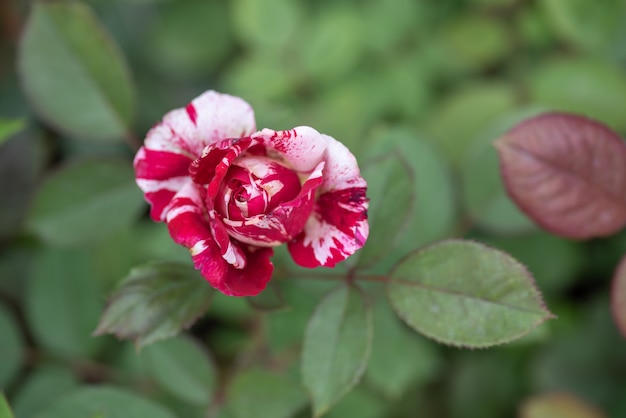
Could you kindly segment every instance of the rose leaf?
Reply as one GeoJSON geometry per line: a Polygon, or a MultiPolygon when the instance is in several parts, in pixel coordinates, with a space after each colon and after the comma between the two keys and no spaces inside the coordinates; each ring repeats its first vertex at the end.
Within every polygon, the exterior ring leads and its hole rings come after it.
{"type": "Polygon", "coordinates": [[[301,367],[303,382],[311,398],[314,416],[319,417],[351,390],[360,380],[368,363],[372,339],[372,320],[370,308],[359,291],[346,285],[341,285],[330,292],[322,299],[309,321],[304,337],[301,367]]]}
{"type": "Polygon", "coordinates": [[[93,335],[114,334],[119,338],[133,339],[139,349],[158,340],[171,337],[190,327],[207,309],[213,293],[212,288],[191,266],[168,262],[153,262],[133,268],[129,275],[120,283],[110,299],[93,335]]]}
{"type": "Polygon", "coordinates": [[[300,386],[286,375],[274,373],[259,369],[250,369],[242,372],[235,376],[228,388],[228,398],[227,408],[235,418],[247,418],[255,416],[263,417],[284,418],[292,417],[306,405],[307,401],[306,395],[300,386]]]}
{"type": "Polygon", "coordinates": [[[27,220],[27,227],[48,243],[56,245],[73,245],[89,243],[102,239],[128,227],[136,220],[145,205],[140,192],[135,183],[132,166],[124,161],[108,160],[79,160],[63,167],[47,178],[35,197],[32,209],[27,220]]]}
{"type": "Polygon", "coordinates": [[[128,131],[134,109],[135,95],[128,69],[121,53],[111,37],[100,24],[88,6],[81,2],[35,2],[20,42],[18,54],[18,71],[26,94],[41,117],[64,133],[80,139],[109,140],[119,140],[128,131]]]}
{"type": "Polygon", "coordinates": [[[509,342],[526,334],[547,319],[554,317],[546,308],[530,274],[522,265],[505,253],[474,242],[459,240],[447,240],[430,246],[409,255],[398,263],[391,273],[390,280],[387,284],[387,294],[393,309],[412,328],[433,339],[446,344],[472,348],[481,348],[509,342]]]}
{"type": "Polygon", "coordinates": [[[501,173],[508,193],[520,208],[541,227],[550,232],[567,238],[582,239],[611,235],[626,225],[626,145],[618,135],[604,125],[584,117],[565,113],[546,113],[527,120],[517,125],[495,143],[499,153],[501,173]]]}

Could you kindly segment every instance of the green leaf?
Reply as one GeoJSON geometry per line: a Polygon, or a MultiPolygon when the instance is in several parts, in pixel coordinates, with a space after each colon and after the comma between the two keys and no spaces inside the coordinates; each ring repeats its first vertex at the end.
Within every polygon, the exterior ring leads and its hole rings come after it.
{"type": "Polygon", "coordinates": [[[404,129],[392,129],[380,137],[380,141],[384,144],[395,143],[397,152],[405,156],[413,171],[414,182],[412,186],[415,194],[416,203],[413,207],[410,223],[404,231],[400,241],[403,252],[448,236],[456,221],[455,198],[455,191],[448,165],[436,148],[424,138],[404,129]]]}
{"type": "Polygon", "coordinates": [[[362,268],[373,265],[393,249],[407,226],[416,204],[415,200],[414,173],[405,158],[399,153],[391,153],[363,165],[362,174],[368,184],[368,196],[370,200],[368,211],[368,219],[371,239],[367,241],[365,245],[358,253],[357,265],[362,268]]]}
{"type": "Polygon", "coordinates": [[[6,388],[17,374],[22,365],[24,359],[23,350],[23,344],[16,324],[11,314],[0,304],[0,388],[6,388]]]}
{"type": "Polygon", "coordinates": [[[24,129],[25,124],[23,119],[8,119],[0,118],[0,146],[13,135],[18,132],[24,129]]]}
{"type": "Polygon", "coordinates": [[[36,418],[93,418],[97,417],[116,418],[176,418],[171,412],[157,404],[128,391],[113,387],[101,386],[97,387],[84,387],[60,399],[50,407],[38,414],[36,418]]]}
{"type": "Polygon", "coordinates": [[[410,326],[429,337],[446,344],[468,347],[486,347],[508,342],[524,335],[541,323],[552,316],[543,303],[530,275],[523,266],[506,254],[474,242],[458,240],[447,240],[413,253],[400,262],[392,271],[391,280],[387,285],[387,293],[393,309],[410,326]]]}
{"type": "Polygon", "coordinates": [[[604,60],[585,57],[578,58],[565,58],[549,61],[539,66],[530,74],[529,83],[530,97],[539,104],[551,109],[581,114],[596,119],[609,125],[619,131],[626,130],[626,120],[621,109],[626,108],[626,76],[620,67],[604,60]],[[575,90],[570,86],[578,86],[575,90]]]}
{"type": "Polygon", "coordinates": [[[162,339],[168,338],[191,326],[207,309],[213,292],[208,283],[190,266],[165,262],[153,262],[134,268],[120,284],[110,299],[94,334],[99,335],[110,333],[120,338],[130,338],[134,340],[138,348],[162,339]]]}
{"type": "Polygon", "coordinates": [[[227,408],[234,418],[266,417],[279,418],[288,418],[293,417],[295,413],[304,408],[307,402],[306,396],[302,388],[284,374],[279,374],[257,369],[243,371],[235,377],[228,388],[227,397],[227,408]]]}
{"type": "Polygon", "coordinates": [[[203,406],[208,405],[212,400],[216,379],[216,373],[215,368],[207,353],[196,342],[186,337],[180,336],[153,344],[142,350],[141,355],[146,361],[146,370],[164,390],[186,403],[203,406]]]}
{"type": "Polygon", "coordinates": [[[326,412],[358,383],[364,372],[369,358],[372,336],[372,324],[371,311],[359,290],[342,284],[324,297],[308,323],[304,340],[301,366],[303,382],[311,397],[314,416],[319,417],[326,412]]]}
{"type": "Polygon", "coordinates": [[[100,286],[94,275],[94,271],[87,252],[83,250],[47,249],[40,255],[28,286],[26,298],[26,313],[33,333],[38,342],[51,351],[69,358],[78,357],[88,357],[94,354],[104,341],[92,338],[91,331],[96,324],[103,305],[100,286]]]}
{"type": "Polygon", "coordinates": [[[441,364],[441,359],[431,342],[412,332],[408,327],[404,326],[390,308],[386,300],[380,300],[374,307],[374,336],[370,361],[365,375],[366,381],[376,388],[387,397],[395,400],[399,399],[411,384],[424,383],[434,377],[441,364]]]}
{"type": "Polygon", "coordinates": [[[134,173],[131,165],[123,161],[89,160],[80,160],[67,165],[48,178],[41,187],[33,203],[33,207],[27,222],[28,226],[44,240],[55,245],[69,245],[84,244],[103,239],[115,232],[127,228],[137,219],[145,204],[141,193],[134,181],[134,173]]]}
{"type": "Polygon", "coordinates": [[[40,181],[40,177],[46,164],[46,151],[43,140],[37,132],[31,131],[25,131],[14,136],[0,147],[0,196],[2,196],[2,210],[0,210],[0,238],[5,238],[19,232],[36,190],[40,181]]]}
{"type": "Polygon", "coordinates": [[[505,114],[514,108],[516,99],[516,93],[514,87],[502,82],[475,82],[464,84],[461,88],[453,90],[451,94],[445,96],[434,105],[426,126],[427,131],[444,153],[450,158],[451,162],[458,165],[471,147],[472,144],[493,119],[505,114]]]}
{"type": "Polygon", "coordinates": [[[0,392],[0,418],[14,418],[14,416],[9,405],[4,393],[0,392]]]}
{"type": "Polygon", "coordinates": [[[327,418],[345,418],[349,417],[368,418],[381,418],[389,416],[384,414],[388,408],[388,404],[378,396],[370,391],[365,390],[362,385],[355,388],[337,403],[327,414],[327,418]]]}
{"type": "Polygon", "coordinates": [[[16,415],[22,418],[34,418],[38,412],[42,411],[62,396],[69,393],[78,387],[77,381],[71,371],[66,368],[44,366],[36,369],[29,375],[27,380],[21,385],[18,392],[14,397],[14,408],[16,415]]]}
{"type": "Polygon", "coordinates": [[[275,281],[269,283],[266,289],[257,296],[247,297],[246,300],[252,308],[261,311],[273,311],[287,309],[288,306],[281,289],[275,281]]]}
{"type": "Polygon", "coordinates": [[[586,0],[542,0],[538,2],[544,12],[549,19],[553,30],[557,33],[559,37],[593,53],[599,51],[607,51],[619,34],[620,27],[623,23],[625,4],[620,0],[605,0],[600,3],[590,2],[586,0]]]}
{"type": "Polygon", "coordinates": [[[167,2],[159,5],[156,9],[154,14],[148,22],[148,27],[143,38],[144,51],[149,59],[149,65],[162,70],[166,73],[187,80],[191,77],[200,77],[209,74],[224,61],[233,46],[233,37],[226,3],[222,2],[197,1],[167,2]],[[207,39],[219,40],[219,42],[212,42],[210,48],[202,41],[207,39]]]}
{"type": "Polygon", "coordinates": [[[232,5],[232,12],[233,24],[237,34],[243,41],[256,49],[258,48],[276,50],[283,48],[294,35],[301,25],[301,12],[299,3],[286,0],[272,0],[261,2],[254,0],[235,0],[232,5]]]}
{"type": "Polygon", "coordinates": [[[134,92],[127,67],[120,52],[110,36],[100,24],[88,6],[81,2],[67,1],[35,2],[19,45],[18,68],[22,83],[27,95],[40,115],[50,123],[68,135],[85,139],[104,140],[116,140],[124,137],[129,128],[134,106],[134,92]]]}

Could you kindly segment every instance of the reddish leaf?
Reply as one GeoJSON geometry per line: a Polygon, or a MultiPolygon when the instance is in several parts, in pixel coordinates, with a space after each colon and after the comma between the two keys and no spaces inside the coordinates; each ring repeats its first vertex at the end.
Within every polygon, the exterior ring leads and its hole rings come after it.
{"type": "Polygon", "coordinates": [[[626,254],[619,264],[614,274],[611,292],[611,308],[614,320],[622,335],[626,337],[626,254]]]}
{"type": "Polygon", "coordinates": [[[552,233],[572,239],[584,239],[613,234],[626,225],[626,145],[617,134],[604,125],[581,116],[563,113],[547,113],[526,120],[516,126],[502,137],[495,144],[500,156],[500,168],[508,194],[524,212],[540,226],[552,233]]]}

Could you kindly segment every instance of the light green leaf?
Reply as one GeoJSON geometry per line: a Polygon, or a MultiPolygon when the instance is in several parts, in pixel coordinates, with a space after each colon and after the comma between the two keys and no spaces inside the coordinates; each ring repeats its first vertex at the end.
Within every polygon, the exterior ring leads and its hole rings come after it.
{"type": "Polygon", "coordinates": [[[425,129],[445,154],[456,166],[460,163],[473,143],[494,118],[498,117],[513,109],[515,105],[516,95],[514,87],[501,82],[464,83],[459,89],[454,89],[451,94],[444,96],[433,107],[425,129]]]}
{"type": "Polygon", "coordinates": [[[22,365],[23,359],[23,343],[19,334],[17,326],[11,314],[0,304],[0,388],[5,388],[14,378],[22,365]]]}
{"type": "Polygon", "coordinates": [[[374,336],[370,361],[365,376],[367,382],[391,399],[399,399],[410,384],[425,383],[434,376],[441,364],[441,359],[431,342],[413,332],[400,321],[390,308],[386,300],[381,300],[375,305],[374,314],[374,336]]]}
{"type": "Polygon", "coordinates": [[[307,404],[307,399],[303,389],[284,374],[279,374],[257,369],[253,369],[238,374],[233,380],[228,388],[227,401],[227,408],[234,418],[266,417],[279,418],[290,418],[307,404]]]}
{"type": "Polygon", "coordinates": [[[591,52],[606,51],[616,39],[623,21],[626,5],[622,0],[605,0],[599,3],[592,2],[585,0],[540,0],[538,3],[550,22],[553,29],[561,39],[568,41],[591,52]]]}
{"type": "Polygon", "coordinates": [[[446,344],[468,347],[486,347],[508,342],[524,335],[541,323],[552,316],[545,306],[531,276],[522,265],[506,254],[474,242],[458,240],[447,240],[409,255],[396,266],[391,274],[391,280],[387,285],[387,293],[393,309],[410,326],[429,337],[446,344]]]}
{"type": "Polygon", "coordinates": [[[50,407],[38,414],[36,418],[93,418],[97,417],[116,418],[176,418],[171,412],[157,404],[128,391],[112,387],[100,386],[96,387],[84,387],[60,399],[50,407]]]}
{"type": "Polygon", "coordinates": [[[26,314],[35,337],[39,343],[52,352],[68,357],[87,357],[93,355],[105,341],[91,338],[91,331],[96,324],[103,305],[100,286],[93,274],[93,266],[85,250],[47,249],[40,255],[28,286],[26,298],[26,314]]]}
{"type": "Polygon", "coordinates": [[[216,372],[214,366],[207,353],[196,343],[188,337],[179,336],[174,338],[159,342],[151,345],[142,350],[141,355],[146,361],[146,370],[165,391],[185,402],[191,404],[205,406],[211,402],[216,380],[216,372]]]}
{"type": "Polygon", "coordinates": [[[110,333],[122,338],[132,338],[139,348],[159,340],[171,337],[192,325],[198,317],[205,313],[211,299],[213,291],[209,284],[190,266],[165,262],[155,262],[136,267],[130,273],[119,285],[109,302],[94,334],[99,335],[110,333]]]}
{"type": "Polygon", "coordinates": [[[104,238],[131,225],[139,215],[145,204],[141,193],[134,181],[134,173],[131,165],[123,161],[89,160],[82,160],[67,165],[48,178],[39,191],[35,199],[31,213],[27,221],[28,226],[44,240],[54,245],[72,245],[88,243],[104,238]]]}
{"type": "Polygon", "coordinates": [[[406,229],[416,205],[415,180],[412,168],[403,156],[399,153],[390,153],[371,162],[362,165],[362,174],[368,185],[367,195],[370,199],[368,211],[368,219],[371,237],[358,253],[357,265],[362,268],[373,265],[393,249],[398,242],[400,236],[406,229]]]}
{"type": "Polygon", "coordinates": [[[14,418],[14,416],[9,405],[4,393],[0,392],[0,418],[14,418]]]}
{"type": "Polygon", "coordinates": [[[23,119],[8,119],[0,118],[0,146],[13,135],[18,132],[24,129],[25,124],[23,119]]]}
{"type": "Polygon", "coordinates": [[[535,68],[529,79],[529,91],[532,99],[538,103],[551,109],[581,114],[596,119],[609,125],[620,132],[626,129],[626,119],[622,110],[626,107],[626,76],[619,66],[604,60],[585,57],[586,58],[565,58],[549,61],[535,68]]]}
{"type": "Polygon", "coordinates": [[[134,92],[127,67],[119,50],[111,38],[85,3],[72,1],[40,2],[34,3],[19,46],[18,70],[26,93],[41,116],[64,133],[83,139],[116,140],[124,137],[129,128],[134,106],[134,92]]]}
{"type": "Polygon", "coordinates": [[[359,290],[342,284],[324,297],[319,304],[308,324],[304,340],[301,366],[303,382],[311,397],[314,416],[319,417],[325,413],[357,384],[363,375],[369,358],[372,336],[372,324],[371,311],[359,290]]]}
{"type": "Polygon", "coordinates": [[[78,384],[76,379],[70,370],[66,368],[44,366],[36,369],[29,375],[27,380],[23,383],[14,398],[14,408],[16,415],[22,418],[35,418],[36,414],[54,402],[59,398],[77,388],[78,384]]]}
{"type": "Polygon", "coordinates": [[[300,3],[287,0],[271,0],[260,2],[253,0],[235,0],[232,5],[233,24],[237,35],[246,43],[252,47],[275,50],[283,48],[299,28],[301,24],[301,16],[300,3]]]}

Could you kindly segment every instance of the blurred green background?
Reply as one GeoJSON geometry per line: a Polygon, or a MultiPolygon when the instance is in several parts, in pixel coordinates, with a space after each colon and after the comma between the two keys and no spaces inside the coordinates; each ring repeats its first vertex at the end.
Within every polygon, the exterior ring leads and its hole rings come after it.
{"type": "MultiPolygon", "coordinates": [[[[505,250],[528,266],[553,313],[559,316],[519,342],[483,351],[466,351],[435,345],[405,328],[375,296],[375,333],[371,362],[363,380],[327,417],[399,418],[546,417],[521,407],[529,398],[551,392],[566,392],[603,410],[607,417],[626,417],[626,345],[611,321],[608,302],[611,272],[626,249],[626,234],[584,243],[570,242],[539,231],[508,199],[500,182],[493,140],[522,118],[551,108],[589,115],[626,134],[626,2],[621,0],[299,0],[85,0],[119,47],[133,79],[128,104],[135,109],[130,130],[139,138],[170,109],[180,107],[208,88],[240,96],[254,106],[258,128],[286,129],[307,124],[342,141],[355,153],[372,188],[372,231],[362,259],[374,258],[393,239],[396,246],[392,254],[370,268],[382,274],[401,256],[422,245],[450,236],[466,236],[505,250]],[[368,163],[389,152],[407,165],[408,191],[387,195],[397,164],[384,168],[368,163]],[[408,220],[403,237],[383,235],[393,205],[404,208],[408,220]],[[385,173],[389,183],[376,183],[385,173]]],[[[166,406],[176,417],[269,418],[309,416],[303,391],[298,386],[298,350],[307,318],[331,282],[278,280],[291,310],[258,314],[245,300],[216,295],[208,314],[185,335],[134,354],[132,344],[107,337],[91,338],[108,293],[133,265],[151,259],[189,262],[186,252],[170,242],[165,226],[150,223],[129,166],[134,152],[122,141],[100,141],[56,129],[54,121],[40,115],[37,100],[29,101],[17,73],[18,44],[30,9],[30,1],[0,0],[0,118],[21,120],[0,149],[0,383],[19,417],[95,417],[78,406],[92,395],[127,403],[124,390],[166,406]],[[49,219],[62,196],[80,195],[80,187],[63,181],[60,172],[72,178],[115,177],[116,196],[125,201],[123,215],[106,225],[87,220],[66,239],[57,237],[55,228],[72,229],[72,220],[49,219]],[[120,388],[95,395],[80,391],[89,383],[105,383],[120,388]],[[94,158],[123,161],[123,167],[83,163],[94,158]]],[[[37,71],[54,71],[55,60],[42,62],[37,71]]],[[[285,255],[277,254],[278,277],[285,255]]],[[[65,105],[61,92],[57,111],[65,105]]]]}

